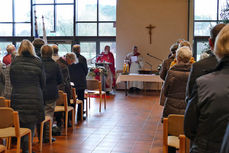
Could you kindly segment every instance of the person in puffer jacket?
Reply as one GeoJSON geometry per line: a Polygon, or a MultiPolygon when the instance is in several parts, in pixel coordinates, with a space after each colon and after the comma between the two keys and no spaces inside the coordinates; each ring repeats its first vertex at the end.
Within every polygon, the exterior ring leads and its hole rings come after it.
{"type": "MultiPolygon", "coordinates": [[[[23,40],[19,48],[18,52],[19,56],[17,56],[11,64],[10,69],[10,78],[12,86],[11,103],[12,108],[19,113],[20,125],[23,128],[27,128],[31,129],[33,136],[34,132],[35,125],[43,121],[45,116],[44,115],[44,107],[43,94],[43,90],[45,86],[45,75],[42,64],[41,60],[37,57],[32,44],[29,40],[23,40]]],[[[28,152],[28,136],[22,137],[22,149],[23,153],[28,152]]]]}
{"type": "Polygon", "coordinates": [[[184,114],[186,106],[185,100],[186,86],[189,74],[191,67],[191,65],[189,61],[192,56],[192,51],[187,47],[182,47],[177,50],[176,54],[177,64],[175,65],[169,70],[167,75],[162,89],[166,98],[163,113],[163,117],[168,117],[169,114],[184,114]]]}

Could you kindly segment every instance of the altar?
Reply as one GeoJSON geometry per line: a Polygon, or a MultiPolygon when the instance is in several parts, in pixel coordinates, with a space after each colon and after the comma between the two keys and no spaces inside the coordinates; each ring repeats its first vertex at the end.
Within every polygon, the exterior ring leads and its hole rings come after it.
{"type": "Polygon", "coordinates": [[[127,97],[127,82],[130,81],[134,81],[149,82],[154,82],[158,83],[158,85],[163,83],[163,81],[160,77],[159,75],[151,74],[131,74],[131,73],[127,75],[120,74],[122,75],[119,75],[116,81],[117,84],[123,82],[125,82],[125,94],[127,97]]]}

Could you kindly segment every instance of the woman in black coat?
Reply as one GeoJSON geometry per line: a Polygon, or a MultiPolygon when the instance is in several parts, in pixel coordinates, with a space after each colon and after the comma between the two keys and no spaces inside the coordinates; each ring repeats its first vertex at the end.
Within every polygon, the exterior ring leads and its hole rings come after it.
{"type": "MultiPolygon", "coordinates": [[[[43,93],[42,89],[44,88],[45,84],[45,75],[43,69],[41,59],[37,58],[32,43],[28,40],[23,40],[19,48],[18,52],[19,56],[15,58],[15,59],[11,65],[10,72],[10,78],[12,86],[12,92],[11,99],[12,107],[14,110],[19,112],[20,124],[21,127],[31,129],[33,136],[35,125],[44,120],[44,110],[43,93]]],[[[22,138],[22,147],[23,153],[28,151],[28,137],[22,138]]]]}
{"type": "Polygon", "coordinates": [[[192,143],[190,153],[219,153],[221,146],[223,138],[229,119],[229,100],[228,102],[229,94],[229,80],[228,82],[229,74],[229,25],[226,25],[221,31],[217,37],[215,45],[214,52],[219,62],[215,72],[204,75],[198,78],[193,88],[193,92],[192,93],[186,109],[184,123],[184,131],[186,136],[191,139],[192,143]]]}

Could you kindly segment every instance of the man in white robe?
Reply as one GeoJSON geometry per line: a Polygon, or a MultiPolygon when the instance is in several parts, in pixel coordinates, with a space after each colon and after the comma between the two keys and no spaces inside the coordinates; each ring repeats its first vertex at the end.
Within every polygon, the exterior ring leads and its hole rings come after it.
{"type": "MultiPolygon", "coordinates": [[[[130,70],[129,72],[132,73],[139,74],[139,70],[143,69],[144,63],[143,64],[143,59],[141,55],[138,51],[138,50],[137,46],[134,46],[132,52],[128,54],[127,55],[125,59],[126,60],[129,62],[130,70]]],[[[143,82],[131,81],[132,82],[128,82],[129,92],[137,91],[138,93],[142,88],[143,90],[143,82]]]]}

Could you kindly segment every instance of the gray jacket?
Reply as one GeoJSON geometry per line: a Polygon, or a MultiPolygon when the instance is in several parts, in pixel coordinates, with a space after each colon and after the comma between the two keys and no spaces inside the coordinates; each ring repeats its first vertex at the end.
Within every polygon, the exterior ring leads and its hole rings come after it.
{"type": "Polygon", "coordinates": [[[3,96],[5,85],[5,78],[4,74],[3,69],[4,64],[0,63],[0,96],[3,96]]]}

